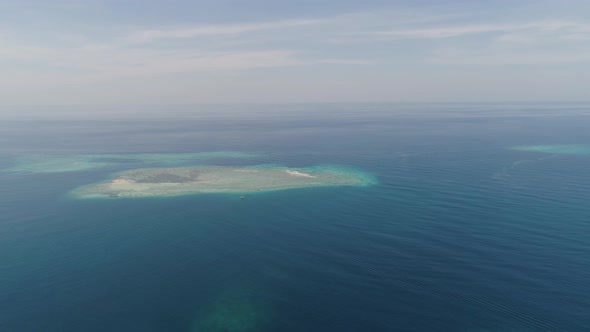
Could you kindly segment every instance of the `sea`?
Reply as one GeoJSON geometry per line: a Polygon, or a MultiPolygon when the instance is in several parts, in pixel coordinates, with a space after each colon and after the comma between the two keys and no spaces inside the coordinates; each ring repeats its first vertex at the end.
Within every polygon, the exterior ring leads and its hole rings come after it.
{"type": "Polygon", "coordinates": [[[298,104],[37,106],[9,108],[0,113],[0,332],[206,331],[456,331],[467,332],[590,331],[590,104],[576,103],[445,104],[298,104]],[[147,166],[133,157],[139,154],[185,154],[222,151],[219,155],[189,163],[225,166],[274,164],[290,167],[333,165],[369,174],[376,180],[371,185],[358,187],[315,187],[254,193],[242,200],[238,194],[199,194],[169,197],[80,199],[70,195],[75,188],[104,180],[121,171],[147,166]],[[78,168],[88,155],[100,155],[104,164],[78,168]],[[30,157],[50,160],[38,167],[26,167],[30,157]]]}

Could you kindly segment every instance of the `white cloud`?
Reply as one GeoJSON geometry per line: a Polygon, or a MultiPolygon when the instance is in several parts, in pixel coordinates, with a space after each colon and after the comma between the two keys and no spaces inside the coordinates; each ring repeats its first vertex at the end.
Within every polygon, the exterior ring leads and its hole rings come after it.
{"type": "Polygon", "coordinates": [[[81,47],[66,49],[55,49],[24,47],[20,48],[12,48],[10,53],[0,53],[0,59],[9,60],[15,60],[16,55],[26,53],[25,59],[29,61],[37,61],[46,65],[61,68],[68,67],[81,73],[99,77],[112,76],[123,76],[147,74],[169,73],[200,70],[229,70],[281,66],[299,64],[300,61],[295,58],[295,52],[286,50],[266,50],[222,52],[210,52],[193,50],[187,51],[176,51],[120,48],[107,45],[87,45],[81,47]]]}
{"type": "Polygon", "coordinates": [[[542,35],[556,39],[585,39],[590,38],[590,23],[575,21],[532,21],[524,23],[505,23],[483,24],[443,25],[419,28],[399,27],[391,29],[370,32],[368,35],[383,37],[387,37],[393,39],[435,39],[450,38],[489,33],[495,33],[499,35],[497,40],[504,41],[518,41],[529,40],[533,37],[538,37],[542,35]]]}
{"type": "Polygon", "coordinates": [[[558,50],[554,51],[536,52],[528,50],[510,49],[490,49],[482,50],[460,49],[454,48],[450,49],[437,50],[432,57],[428,60],[430,64],[445,65],[545,65],[549,65],[575,63],[590,62],[590,53],[582,53],[576,54],[558,50]]]}
{"type": "Polygon", "coordinates": [[[413,29],[403,28],[373,32],[372,34],[379,36],[383,36],[402,39],[431,39],[456,37],[473,34],[492,32],[499,32],[504,30],[507,28],[502,25],[465,25],[465,26],[431,27],[427,28],[413,29]]]}
{"type": "Polygon", "coordinates": [[[311,60],[306,63],[311,64],[333,64],[354,65],[366,65],[375,64],[376,62],[377,61],[366,59],[347,59],[331,58],[327,58],[325,59],[321,59],[311,60]]]}
{"type": "Polygon", "coordinates": [[[514,43],[546,43],[560,41],[573,41],[590,39],[590,23],[578,21],[545,21],[543,22],[535,22],[519,28],[505,30],[495,41],[514,43]]]}
{"type": "Polygon", "coordinates": [[[208,36],[231,35],[237,35],[252,32],[266,30],[273,30],[317,24],[321,20],[301,19],[299,20],[292,20],[238,24],[199,25],[179,27],[165,27],[154,29],[146,29],[133,32],[125,39],[132,43],[144,43],[151,42],[162,39],[183,39],[208,36]]]}
{"type": "MultiPolygon", "coordinates": [[[[54,46],[50,43],[41,46],[36,43],[28,43],[24,38],[0,39],[0,69],[4,65],[6,72],[10,71],[13,80],[16,76],[30,78],[32,67],[39,75],[58,74],[67,77],[77,76],[79,80],[97,80],[150,75],[212,71],[224,71],[293,66],[326,64],[343,65],[363,65],[371,62],[367,60],[355,58],[312,57],[303,50],[274,48],[261,46],[248,48],[240,44],[226,44],[222,47],[208,43],[198,43],[190,47],[157,47],[148,43],[162,39],[178,39],[225,35],[240,35],[241,39],[247,39],[247,34],[257,31],[273,31],[281,29],[307,26],[321,21],[302,19],[242,24],[233,24],[184,27],[166,27],[133,31],[120,38],[116,37],[106,42],[94,42],[89,38],[79,38],[77,46],[54,46]]],[[[62,39],[58,33],[54,39],[62,39]]],[[[55,81],[62,81],[62,76],[55,81]]]]}

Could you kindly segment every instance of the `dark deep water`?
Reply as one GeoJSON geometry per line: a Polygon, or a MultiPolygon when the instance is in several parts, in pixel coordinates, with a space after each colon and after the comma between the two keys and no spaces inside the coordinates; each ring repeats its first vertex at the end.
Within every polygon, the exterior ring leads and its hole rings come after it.
{"type": "Polygon", "coordinates": [[[580,105],[337,105],[201,106],[139,110],[86,117],[11,116],[0,120],[0,168],[11,168],[19,154],[145,153],[219,151],[260,152],[262,156],[251,159],[224,159],[207,161],[218,165],[276,163],[297,167],[327,164],[351,166],[377,176],[379,185],[361,188],[340,187],[291,190],[259,194],[243,201],[232,195],[197,195],[172,198],[77,200],[65,195],[74,187],[102,180],[127,165],[76,172],[50,173],[0,172],[0,331],[480,331],[589,331],[590,323],[590,155],[552,154],[510,150],[515,145],[590,144],[590,106],[580,105]]]}

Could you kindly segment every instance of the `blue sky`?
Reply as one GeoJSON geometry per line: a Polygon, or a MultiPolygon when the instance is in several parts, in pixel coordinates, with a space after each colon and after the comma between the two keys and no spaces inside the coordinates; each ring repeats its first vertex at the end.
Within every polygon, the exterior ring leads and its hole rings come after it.
{"type": "Polygon", "coordinates": [[[310,0],[290,1],[272,0],[162,1],[137,0],[21,1],[3,0],[0,5],[0,104],[159,104],[213,102],[444,102],[558,101],[588,101],[590,81],[590,0],[552,1],[452,1],[310,0]]]}

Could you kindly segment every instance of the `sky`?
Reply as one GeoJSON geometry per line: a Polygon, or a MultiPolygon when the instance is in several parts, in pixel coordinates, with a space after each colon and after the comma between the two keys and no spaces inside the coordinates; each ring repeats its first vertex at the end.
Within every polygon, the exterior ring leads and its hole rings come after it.
{"type": "Polygon", "coordinates": [[[455,1],[311,0],[213,0],[209,1],[151,0],[54,0],[50,1],[0,0],[0,105],[153,104],[314,102],[445,102],[590,101],[590,0],[455,1]]]}

